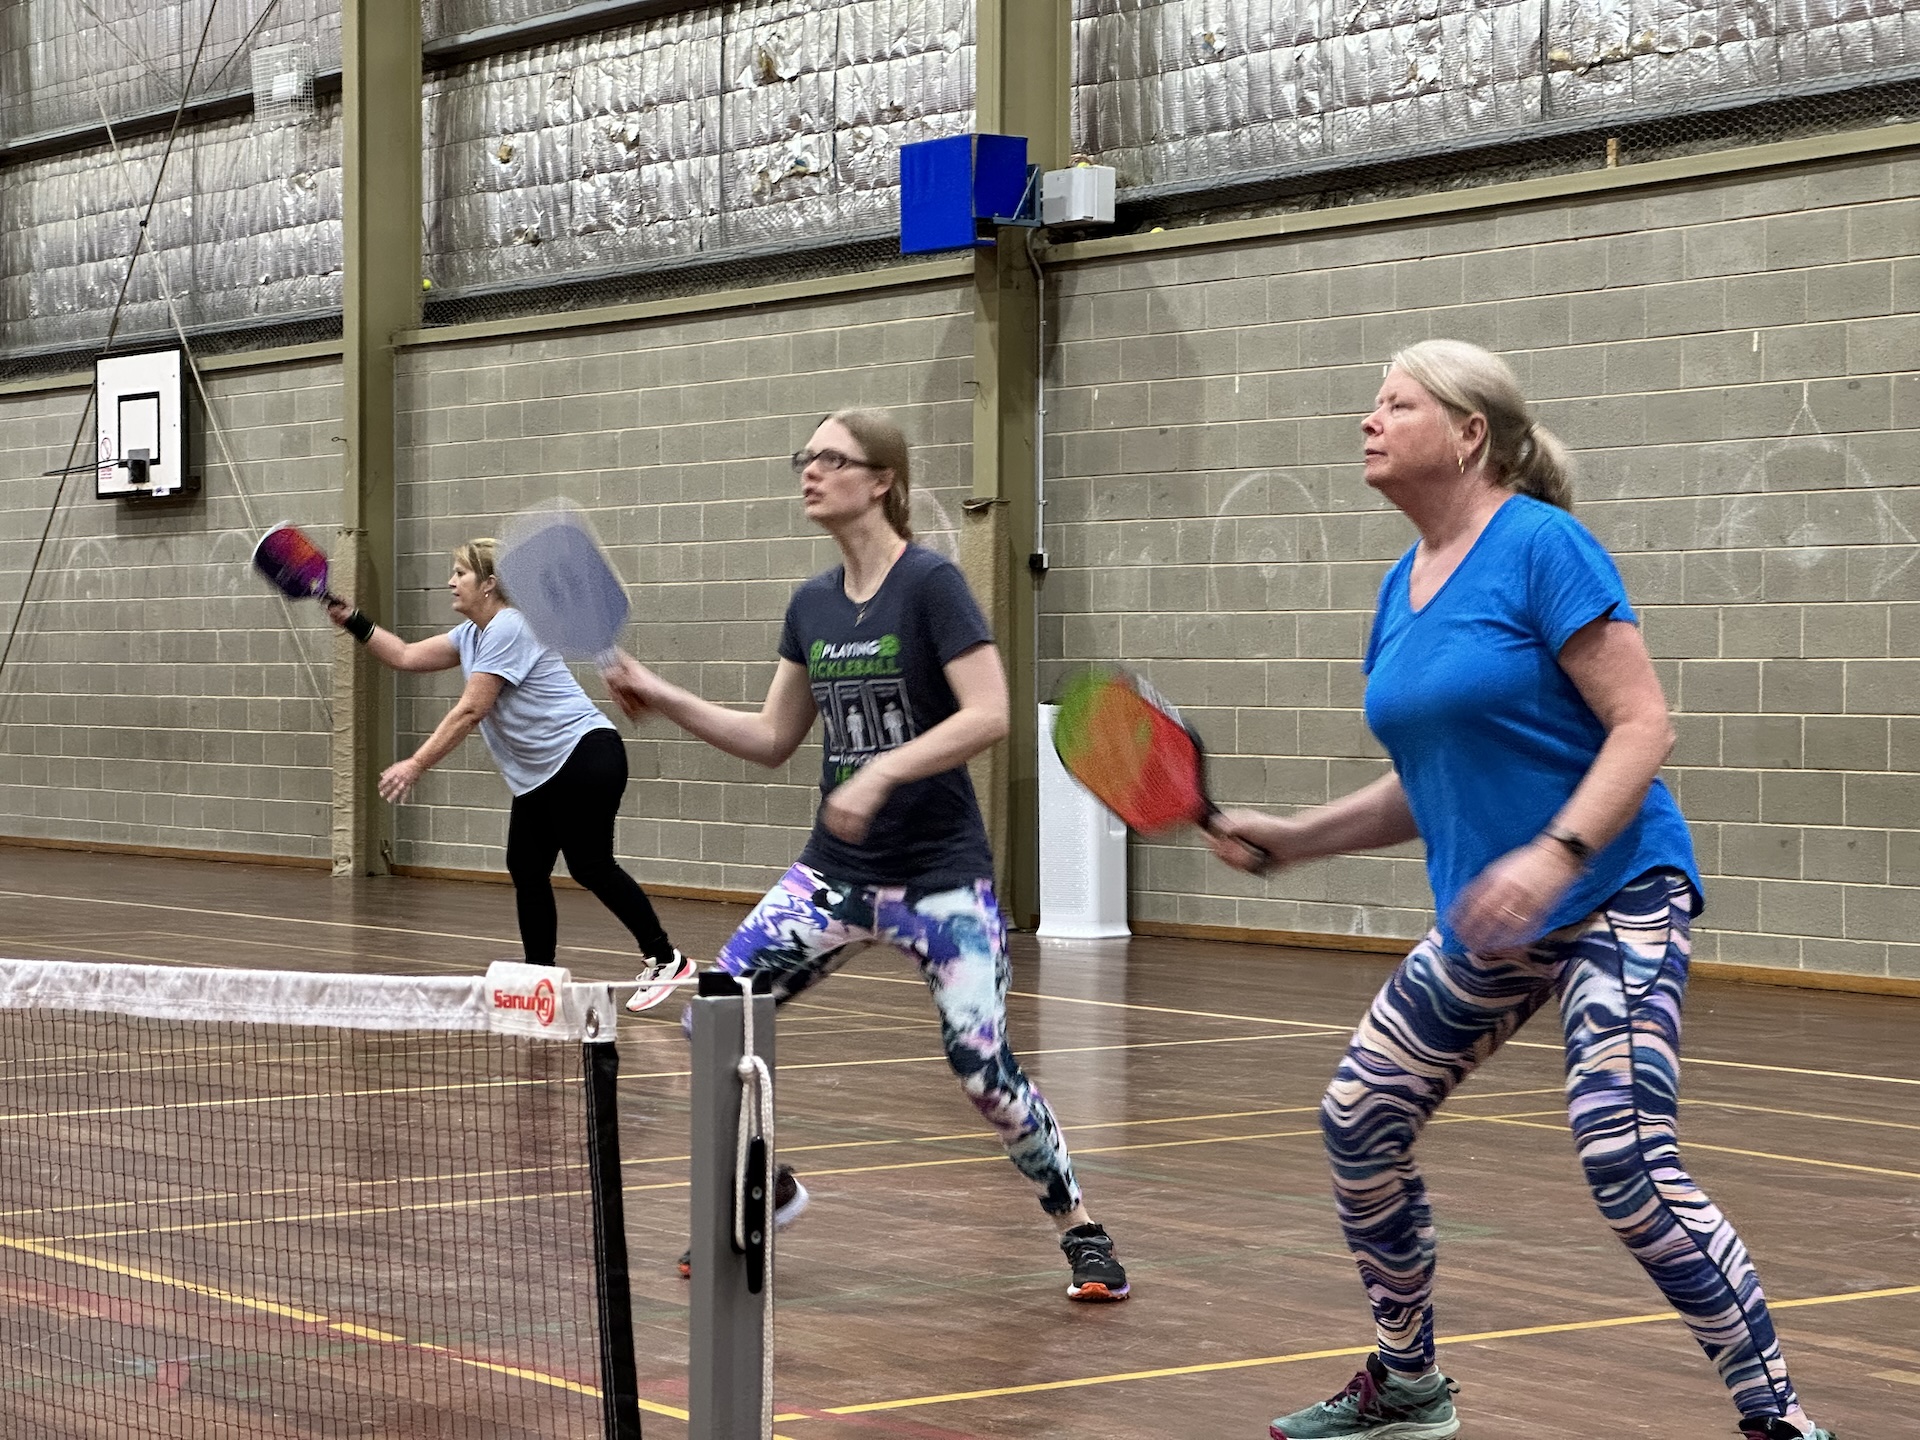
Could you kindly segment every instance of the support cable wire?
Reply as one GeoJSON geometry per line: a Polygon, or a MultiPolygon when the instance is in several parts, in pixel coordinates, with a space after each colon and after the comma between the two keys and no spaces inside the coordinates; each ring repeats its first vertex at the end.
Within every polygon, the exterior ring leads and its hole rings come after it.
{"type": "MultiPolygon", "coordinates": [[[[133,275],[148,236],[149,224],[156,207],[168,164],[175,146],[187,103],[206,45],[220,0],[209,0],[206,16],[173,117],[149,198],[143,213],[101,349],[102,355],[109,351],[116,336],[133,275]]],[[[60,479],[18,601],[4,647],[0,649],[0,680],[4,677],[53,525],[57,518],[82,440],[87,436],[94,398],[90,390],[60,479]]]]}
{"type": "MultiPolygon", "coordinates": [[[[156,249],[147,256],[159,273],[161,291],[209,427],[213,430],[250,535],[263,534],[225,430],[221,424],[179,312],[165,256],[156,249]]],[[[274,593],[302,666],[313,689],[328,730],[332,729],[332,712],[329,694],[322,686],[287,595],[275,588],[274,593]]],[[[101,104],[99,112],[117,163],[131,174],[131,164],[121,151],[110,119],[101,104]]]]}
{"type": "Polygon", "coordinates": [[[753,976],[749,973],[736,977],[743,994],[743,1024],[742,1055],[735,1068],[741,1084],[734,1176],[733,1243],[736,1251],[747,1252],[750,1238],[746,1232],[746,1174],[753,1142],[760,1140],[763,1168],[764,1203],[758,1207],[763,1233],[757,1238],[763,1254],[761,1414],[758,1434],[762,1440],[773,1440],[775,1243],[775,1178],[773,1081],[768,1064],[755,1050],[753,976]]]}
{"type": "Polygon", "coordinates": [[[210,91],[217,86],[229,69],[241,55],[249,53],[253,40],[267,21],[279,7],[281,0],[269,0],[253,24],[206,83],[206,89],[210,91]]]}

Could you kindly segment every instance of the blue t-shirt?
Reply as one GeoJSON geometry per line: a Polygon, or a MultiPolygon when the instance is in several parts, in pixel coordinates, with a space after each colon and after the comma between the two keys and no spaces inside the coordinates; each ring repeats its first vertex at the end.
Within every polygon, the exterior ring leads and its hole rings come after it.
{"type": "Polygon", "coordinates": [[[480,725],[482,736],[512,794],[518,796],[533,790],[557,773],[582,737],[593,730],[614,728],[582,690],[558,652],[540,643],[516,608],[502,608],[483,629],[467,620],[450,632],[464,674],[491,673],[505,681],[495,705],[480,725]]]}
{"type": "MultiPolygon", "coordinates": [[[[910,544],[863,607],[845,596],[843,566],[801,584],[791,599],[779,648],[780,657],[805,666],[823,725],[822,798],[880,754],[906,743],[956,713],[959,706],[943,671],[949,662],[993,636],[958,567],[933,551],[910,544]]],[[[800,861],[835,879],[932,891],[957,888],[992,876],[992,856],[968,770],[962,766],[895,787],[881,807],[862,843],[850,845],[829,832],[818,817],[800,861]]]]}
{"type": "MultiPolygon", "coordinates": [[[[1587,773],[1606,738],[1605,728],[1557,661],[1564,644],[1582,627],[1602,617],[1638,623],[1613,560],[1587,529],[1568,512],[1520,494],[1503,502],[1459,565],[1420,612],[1411,610],[1408,587],[1415,550],[1403,556],[1382,583],[1365,661],[1367,722],[1392,759],[1424,842],[1443,940],[1461,948],[1446,918],[1461,892],[1490,862],[1534,839],[1552,820],[1587,773]]],[[[1540,927],[1546,932],[1583,919],[1640,874],[1662,866],[1680,870],[1702,894],[1689,831],[1670,792],[1656,777],[1638,813],[1568,890],[1540,927]]]]}

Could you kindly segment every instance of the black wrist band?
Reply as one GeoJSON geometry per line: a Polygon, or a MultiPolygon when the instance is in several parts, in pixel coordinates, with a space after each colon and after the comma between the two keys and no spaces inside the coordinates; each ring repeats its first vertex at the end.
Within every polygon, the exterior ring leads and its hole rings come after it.
{"type": "Polygon", "coordinates": [[[1568,829],[1557,827],[1552,827],[1542,832],[1542,837],[1553,841],[1564,847],[1578,863],[1584,866],[1590,863],[1593,857],[1593,848],[1577,834],[1568,829]]]}
{"type": "Polygon", "coordinates": [[[375,630],[375,624],[356,607],[342,621],[342,627],[359,643],[363,645],[369,641],[375,630]]]}

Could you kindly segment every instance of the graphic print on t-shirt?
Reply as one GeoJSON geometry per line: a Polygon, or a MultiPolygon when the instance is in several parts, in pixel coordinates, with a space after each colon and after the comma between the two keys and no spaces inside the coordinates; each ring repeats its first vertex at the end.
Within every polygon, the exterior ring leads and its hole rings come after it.
{"type": "Polygon", "coordinates": [[[912,709],[901,664],[901,645],[898,636],[891,633],[869,640],[834,643],[816,640],[809,649],[808,666],[812,692],[826,729],[826,763],[833,767],[837,784],[878,754],[897,748],[915,737],[912,709]]]}

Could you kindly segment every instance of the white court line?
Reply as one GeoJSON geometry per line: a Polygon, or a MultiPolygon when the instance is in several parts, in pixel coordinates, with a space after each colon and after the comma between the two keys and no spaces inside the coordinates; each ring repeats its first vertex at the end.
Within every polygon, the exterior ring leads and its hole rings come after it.
{"type": "MultiPolygon", "coordinates": [[[[105,898],[0,890],[0,898],[38,899],[122,906],[258,921],[316,925],[437,938],[456,939],[488,944],[507,943],[491,937],[356,922],[310,919],[105,898]]],[[[1080,1004],[1125,1010],[1228,1020],[1251,1024],[1352,1032],[1352,1022],[1316,1022],[1212,1012],[1169,1009],[1132,1003],[1009,991],[1010,995],[1056,1003],[1080,1004]]],[[[1708,1066],[1774,1073],[1920,1087],[1920,1078],[1836,1071],[1702,1058],[1687,1055],[1682,1062],[1684,1066],[1708,1066]]],[[[924,981],[866,975],[842,970],[835,973],[871,983],[909,984],[924,988],[924,981]]],[[[1565,1046],[1558,1044],[1509,1040],[1506,1045],[1561,1052],[1565,1046]]],[[[564,947],[579,953],[623,955],[627,952],[585,947],[564,947]]]]}
{"type": "MultiPolygon", "coordinates": [[[[1056,1004],[1071,1004],[1236,1021],[1249,1024],[1302,1026],[1350,1034],[1354,1027],[1352,1023],[1336,1025],[1326,1022],[1292,1021],[1259,1016],[1173,1009],[1122,1002],[1009,990],[1008,995],[1056,1004]]],[[[1713,1066],[1776,1073],[1916,1086],[1920,1086],[1920,1078],[1824,1070],[1682,1056],[1682,1065],[1713,1066]]],[[[849,978],[868,982],[901,985],[921,985],[919,981],[854,973],[849,978]]],[[[1510,1040],[1504,1046],[1564,1052],[1564,1044],[1510,1040]]]]}

